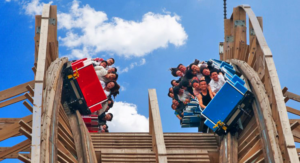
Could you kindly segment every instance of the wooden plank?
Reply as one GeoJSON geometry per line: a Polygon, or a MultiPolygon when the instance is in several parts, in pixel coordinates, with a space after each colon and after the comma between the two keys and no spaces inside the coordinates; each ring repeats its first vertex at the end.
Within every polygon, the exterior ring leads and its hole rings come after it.
{"type": "Polygon", "coordinates": [[[50,4],[44,4],[42,14],[40,33],[39,46],[37,60],[37,68],[35,78],[35,92],[33,110],[33,122],[32,129],[33,127],[32,138],[32,149],[31,156],[32,162],[41,162],[40,160],[41,148],[41,118],[42,98],[44,85],[43,84],[45,70],[45,62],[47,53],[48,39],[48,32],[50,9],[50,4]]]}
{"type": "Polygon", "coordinates": [[[33,100],[32,96],[28,93],[25,93],[24,97],[25,96],[33,105],[33,100]]]}
{"type": "Polygon", "coordinates": [[[91,163],[96,162],[97,159],[95,154],[93,145],[91,139],[91,138],[88,133],[88,131],[84,122],[83,123],[83,118],[82,120],[81,115],[77,109],[76,112],[76,113],[80,129],[82,142],[85,156],[85,162],[87,163],[91,163]]]}
{"type": "MultiPolygon", "coordinates": [[[[19,126],[20,128],[19,122],[16,122],[3,128],[0,133],[0,141],[2,141],[13,136],[15,136],[19,134],[19,126]]],[[[28,123],[30,123],[32,120],[32,115],[28,115],[30,116],[27,116],[21,119],[25,122],[28,123]]]]}
{"type": "Polygon", "coordinates": [[[31,160],[27,158],[27,157],[22,154],[18,154],[18,159],[24,162],[25,163],[31,163],[31,160]]]}
{"type": "Polygon", "coordinates": [[[10,154],[13,153],[21,151],[24,149],[28,148],[30,146],[31,142],[32,141],[28,139],[24,141],[20,143],[19,143],[16,145],[12,147],[11,147],[5,151],[1,152],[0,155],[0,159],[1,159],[10,154]]]}
{"type": "Polygon", "coordinates": [[[27,98],[23,95],[16,97],[5,101],[0,103],[0,108],[10,105],[15,103],[26,99],[27,98]]]}
{"type": "Polygon", "coordinates": [[[0,118],[0,124],[12,124],[19,121],[21,118],[0,118]]]}
{"type": "Polygon", "coordinates": [[[21,133],[25,136],[30,140],[32,139],[31,133],[30,133],[25,129],[22,127],[20,127],[19,132],[21,133]]]}
{"type": "Polygon", "coordinates": [[[160,116],[158,103],[157,99],[156,90],[154,89],[149,89],[148,91],[149,95],[150,111],[153,121],[153,130],[152,137],[154,137],[154,141],[156,146],[156,152],[157,150],[156,157],[159,163],[160,162],[167,162],[167,157],[164,155],[168,154],[166,152],[166,148],[164,140],[164,137],[162,129],[161,120],[160,116]]]}
{"type": "Polygon", "coordinates": [[[282,90],[282,93],[283,95],[287,92],[288,88],[286,87],[285,86],[282,90]]]}
{"type": "MultiPolygon", "coordinates": [[[[57,158],[55,157],[57,154],[57,143],[58,139],[63,139],[65,140],[63,136],[59,134],[58,129],[58,120],[60,110],[61,102],[61,96],[62,86],[63,80],[60,74],[63,66],[67,59],[63,58],[62,59],[58,59],[54,61],[48,69],[46,78],[47,82],[45,94],[46,100],[44,100],[45,104],[42,121],[42,130],[41,135],[42,141],[41,145],[41,149],[43,153],[40,158],[43,163],[46,160],[50,160],[50,162],[57,162],[57,158]]],[[[76,153],[75,148],[73,150],[75,155],[76,153]]],[[[73,148],[72,145],[68,144],[69,145],[73,148]]]]}
{"type": "Polygon", "coordinates": [[[262,83],[257,74],[247,63],[240,61],[235,60],[231,60],[231,62],[238,66],[243,75],[247,78],[250,79],[250,83],[252,87],[252,91],[253,93],[256,97],[256,101],[258,101],[252,104],[253,109],[257,123],[260,129],[259,130],[262,136],[259,136],[262,138],[263,150],[266,158],[270,159],[271,162],[282,160],[281,152],[276,141],[277,137],[276,133],[276,129],[272,120],[272,118],[270,118],[271,112],[270,104],[264,88],[262,83]],[[271,156],[272,157],[267,157],[267,156],[271,156]]]}
{"type": "Polygon", "coordinates": [[[261,143],[258,139],[255,144],[253,146],[243,157],[239,159],[239,163],[243,163],[248,159],[254,155],[258,152],[262,150],[262,148],[261,143]]]}
{"type": "Polygon", "coordinates": [[[70,124],[72,132],[75,145],[76,152],[77,156],[77,159],[79,163],[84,163],[84,158],[85,156],[83,154],[83,149],[81,143],[80,131],[79,126],[77,120],[77,116],[74,114],[70,114],[72,115],[68,115],[68,117],[70,124]]]}
{"type": "Polygon", "coordinates": [[[58,141],[58,147],[57,145],[58,151],[58,155],[59,153],[62,157],[70,162],[77,163],[78,161],[70,151],[66,149],[66,148],[62,143],[61,141],[58,141]]]}
{"type": "Polygon", "coordinates": [[[271,82],[273,87],[273,90],[275,98],[275,103],[276,103],[280,121],[281,123],[276,125],[281,125],[282,131],[280,133],[283,137],[286,147],[288,150],[289,161],[294,162],[300,161],[297,154],[293,139],[293,136],[291,132],[287,113],[286,107],[284,102],[281,88],[275,65],[273,60],[271,51],[269,47],[268,46],[263,34],[262,29],[259,23],[259,21],[252,10],[249,6],[243,5],[244,6],[240,6],[245,10],[248,15],[250,19],[257,37],[260,46],[263,52],[266,62],[266,67],[268,68],[271,82]]]}
{"type": "Polygon", "coordinates": [[[2,101],[9,98],[13,97],[28,91],[26,88],[27,85],[30,85],[32,88],[34,85],[34,81],[31,81],[24,83],[14,87],[4,90],[0,92],[0,101],[2,101]]]}
{"type": "Polygon", "coordinates": [[[33,108],[27,101],[23,101],[23,105],[31,112],[33,112],[33,108]]]}
{"type": "Polygon", "coordinates": [[[300,124],[297,120],[296,123],[295,121],[292,125],[291,123],[291,129],[292,131],[297,128],[300,124]]]}
{"type": "MultiPolygon", "coordinates": [[[[0,161],[6,159],[18,159],[18,157],[19,153],[17,152],[13,153],[12,153],[8,155],[7,155],[0,159],[0,161]]],[[[29,154],[25,153],[22,153],[24,157],[29,158],[31,157],[29,155],[31,154],[27,153],[29,154]]],[[[7,147],[8,150],[10,147],[7,147]]],[[[24,151],[19,151],[22,152],[24,151]]]]}
{"type": "Polygon", "coordinates": [[[256,52],[257,46],[256,48],[257,43],[256,45],[257,42],[256,37],[252,39],[250,46],[250,50],[248,59],[247,63],[252,67],[253,67],[256,60],[256,52]]]}
{"type": "Polygon", "coordinates": [[[31,85],[27,85],[26,88],[29,92],[30,94],[30,96],[34,96],[34,91],[31,85]]]}
{"type": "Polygon", "coordinates": [[[31,133],[32,131],[31,125],[27,124],[29,123],[24,122],[24,120],[20,120],[19,123],[21,127],[22,127],[27,131],[31,133]]]}
{"type": "Polygon", "coordinates": [[[300,102],[300,96],[291,92],[288,91],[287,90],[284,94],[285,97],[289,97],[288,98],[298,102],[300,102]]]}
{"type": "Polygon", "coordinates": [[[230,54],[229,49],[233,46],[233,42],[231,41],[228,40],[230,39],[226,39],[232,37],[231,31],[232,25],[233,27],[232,22],[232,20],[230,19],[224,19],[224,37],[225,35],[224,39],[223,50],[224,54],[223,55],[223,59],[224,61],[228,59],[230,59],[230,54]]]}
{"type": "MultiPolygon", "coordinates": [[[[265,57],[264,52],[263,52],[261,47],[258,43],[257,41],[256,44],[257,42],[256,58],[255,65],[254,69],[257,70],[258,76],[259,74],[260,79],[264,79],[263,78],[265,74],[265,57]]],[[[257,17],[257,19],[262,30],[263,23],[262,20],[262,17],[257,17]]]]}
{"type": "Polygon", "coordinates": [[[288,112],[292,113],[296,115],[300,116],[300,110],[298,110],[288,106],[286,106],[288,112]]]}
{"type": "Polygon", "coordinates": [[[32,67],[32,71],[34,72],[34,75],[36,75],[36,67],[32,67]]]}

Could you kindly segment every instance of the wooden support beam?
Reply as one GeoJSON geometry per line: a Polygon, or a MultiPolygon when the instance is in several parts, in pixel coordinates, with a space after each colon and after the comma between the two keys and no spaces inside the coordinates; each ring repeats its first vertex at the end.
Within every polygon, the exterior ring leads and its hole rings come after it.
{"type": "Polygon", "coordinates": [[[31,96],[34,96],[34,91],[32,87],[30,86],[32,85],[27,85],[26,88],[29,92],[31,96]]]}
{"type": "Polygon", "coordinates": [[[0,124],[12,124],[19,121],[21,119],[19,118],[0,118],[0,124]]]}
{"type": "Polygon", "coordinates": [[[25,129],[22,127],[20,127],[19,132],[25,136],[30,140],[32,139],[31,133],[30,133],[25,129]]]}
{"type": "Polygon", "coordinates": [[[257,46],[256,48],[257,43],[256,38],[257,37],[253,38],[250,44],[250,49],[249,56],[247,62],[251,67],[253,67],[256,59],[255,55],[256,57],[256,52],[257,46]]]}
{"type": "MultiPolygon", "coordinates": [[[[16,123],[7,126],[2,129],[0,133],[0,141],[2,141],[13,136],[15,136],[19,134],[19,129],[20,127],[19,122],[14,122],[16,123]]],[[[30,123],[32,120],[32,115],[28,115],[30,116],[27,116],[21,119],[25,122],[28,123],[30,123]]]]}
{"type": "Polygon", "coordinates": [[[0,108],[13,104],[26,99],[27,98],[23,95],[16,97],[5,101],[0,103],[0,108]]]}
{"type": "Polygon", "coordinates": [[[19,121],[20,126],[30,133],[32,132],[32,130],[31,125],[30,125],[22,120],[19,121]]]}
{"type": "Polygon", "coordinates": [[[27,84],[28,85],[32,87],[34,86],[34,81],[31,81],[24,83],[14,87],[1,91],[0,92],[0,101],[2,101],[9,98],[13,97],[28,91],[26,88],[27,84]]]}
{"type": "Polygon", "coordinates": [[[286,87],[285,86],[282,90],[282,93],[283,95],[287,92],[288,88],[286,87]]]}
{"type": "Polygon", "coordinates": [[[58,153],[59,154],[65,159],[68,160],[68,161],[73,163],[77,163],[78,161],[70,151],[66,149],[66,147],[60,142],[62,141],[58,141],[57,147],[58,153]]]}
{"type": "Polygon", "coordinates": [[[297,128],[300,124],[298,121],[296,121],[292,124],[291,125],[291,129],[292,131],[297,128]]]}
{"type": "Polygon", "coordinates": [[[285,104],[286,103],[288,102],[290,98],[286,97],[284,99],[285,104]]]}
{"type": "Polygon", "coordinates": [[[288,106],[286,106],[288,112],[292,113],[296,115],[300,116],[300,110],[295,109],[288,106]]]}
{"type": "Polygon", "coordinates": [[[24,97],[25,96],[33,105],[33,100],[32,96],[28,93],[25,93],[24,97]]]}
{"type": "Polygon", "coordinates": [[[261,136],[261,143],[263,144],[263,148],[264,154],[266,158],[266,162],[275,162],[283,159],[280,151],[279,146],[276,141],[277,137],[276,136],[276,129],[274,125],[274,122],[272,118],[269,118],[272,113],[270,106],[270,103],[264,87],[260,79],[253,69],[246,63],[241,61],[235,60],[231,60],[231,62],[238,66],[240,69],[240,71],[246,78],[251,79],[248,84],[251,84],[253,94],[256,95],[256,102],[252,102],[252,107],[254,112],[256,121],[258,125],[261,136]]]}
{"type": "Polygon", "coordinates": [[[24,141],[12,147],[11,147],[5,151],[1,152],[0,155],[0,159],[1,159],[10,154],[21,151],[24,149],[25,149],[29,147],[31,143],[31,140],[28,139],[24,141]]]}
{"type": "Polygon", "coordinates": [[[36,75],[36,67],[32,67],[32,72],[33,70],[34,75],[36,75]]]}
{"type": "Polygon", "coordinates": [[[19,154],[18,157],[18,159],[24,162],[25,163],[31,163],[31,160],[22,154],[19,154]]]}
{"type": "Polygon", "coordinates": [[[37,65],[37,67],[35,79],[35,92],[33,110],[33,118],[32,129],[33,127],[32,136],[32,145],[31,158],[32,162],[41,162],[40,159],[41,159],[40,155],[41,151],[41,119],[42,103],[43,99],[42,99],[44,84],[44,75],[46,68],[45,64],[47,52],[48,40],[49,17],[50,13],[50,4],[44,4],[42,14],[43,19],[41,21],[40,35],[37,65]]]}
{"type": "Polygon", "coordinates": [[[23,105],[31,112],[33,112],[33,108],[32,107],[27,101],[23,101],[23,105]]]}
{"type": "Polygon", "coordinates": [[[253,26],[254,30],[255,33],[261,49],[264,55],[266,67],[269,71],[270,81],[271,79],[272,88],[274,93],[274,97],[278,112],[279,118],[280,123],[275,125],[280,125],[282,130],[283,131],[279,131],[279,133],[283,139],[285,144],[284,144],[287,149],[288,154],[288,158],[284,158],[287,160],[285,161],[295,162],[299,162],[298,154],[296,152],[295,144],[293,140],[293,136],[290,127],[289,121],[285,104],[283,99],[282,92],[278,76],[270,48],[268,46],[263,34],[261,25],[260,24],[259,20],[255,15],[250,6],[244,5],[241,6],[241,8],[247,13],[250,20],[253,26]]]}
{"type": "Polygon", "coordinates": [[[166,148],[164,140],[164,137],[162,129],[161,120],[160,116],[158,103],[157,99],[156,90],[154,89],[150,89],[148,90],[149,94],[149,103],[151,116],[153,121],[152,128],[152,138],[154,138],[153,146],[155,150],[156,154],[157,162],[160,163],[167,163],[167,160],[166,153],[167,155],[166,148]]]}
{"type": "Polygon", "coordinates": [[[223,59],[224,61],[228,59],[231,59],[232,57],[230,51],[230,50],[233,46],[234,42],[233,37],[231,33],[231,29],[233,25],[233,23],[231,19],[224,19],[224,34],[225,38],[224,36],[223,51],[223,59]]]}
{"type": "Polygon", "coordinates": [[[285,97],[289,97],[288,98],[298,102],[300,102],[300,96],[291,92],[288,91],[287,90],[284,94],[285,97]]]}

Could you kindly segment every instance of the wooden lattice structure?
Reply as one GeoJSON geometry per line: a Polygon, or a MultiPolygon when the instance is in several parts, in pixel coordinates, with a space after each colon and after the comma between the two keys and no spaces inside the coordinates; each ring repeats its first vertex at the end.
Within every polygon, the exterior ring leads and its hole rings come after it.
{"type": "Polygon", "coordinates": [[[58,58],[57,25],[56,6],[44,5],[43,14],[36,16],[35,33],[35,60],[33,70],[35,74],[34,80],[0,92],[0,108],[25,100],[22,104],[34,114],[21,118],[0,118],[0,141],[19,135],[25,135],[28,139],[12,147],[0,147],[0,161],[7,158],[17,158],[27,163],[34,162],[78,162],[83,163],[106,162],[212,162],[216,163],[259,162],[299,162],[298,149],[296,149],[294,141],[300,142],[300,128],[298,119],[288,119],[287,111],[300,116],[300,111],[290,107],[286,107],[285,103],[290,99],[300,102],[300,96],[287,91],[287,88],[281,89],[275,66],[272,58],[272,54],[266,42],[262,32],[262,17],[256,17],[249,6],[241,6],[234,8],[231,18],[224,20],[225,36],[224,42],[220,43],[220,59],[229,62],[239,71],[246,82],[246,86],[254,93],[255,97],[250,115],[242,115],[241,120],[243,129],[233,134],[229,133],[225,136],[219,137],[212,133],[163,133],[156,92],[153,88],[149,90],[149,133],[100,133],[89,134],[79,112],[72,113],[61,103],[62,89],[62,77],[61,73],[63,66],[68,60],[67,58],[58,58]],[[247,45],[246,27],[246,13],[249,18],[249,45],[247,45]],[[30,154],[20,154],[20,152],[30,152],[30,154]]]}

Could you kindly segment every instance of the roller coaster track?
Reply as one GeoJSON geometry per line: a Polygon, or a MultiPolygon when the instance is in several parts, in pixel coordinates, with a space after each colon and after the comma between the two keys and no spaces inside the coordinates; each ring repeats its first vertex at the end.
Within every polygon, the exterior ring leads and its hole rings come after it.
{"type": "Polygon", "coordinates": [[[34,162],[76,162],[85,163],[108,162],[224,162],[232,163],[243,162],[299,162],[299,158],[294,141],[300,142],[300,120],[288,120],[287,111],[300,115],[300,111],[286,106],[284,97],[300,101],[299,96],[292,94],[286,90],[282,91],[271,52],[263,35],[262,28],[262,19],[254,14],[250,7],[245,5],[234,8],[231,18],[224,20],[225,40],[221,44],[220,59],[229,62],[239,71],[246,82],[246,86],[253,92],[255,99],[252,105],[252,112],[243,115],[241,119],[243,130],[220,137],[212,133],[163,133],[156,93],[153,89],[149,89],[149,133],[114,133],[100,134],[96,133],[90,134],[87,130],[79,112],[71,113],[67,106],[61,103],[62,89],[62,71],[68,58],[58,58],[57,28],[55,23],[49,23],[48,19],[56,20],[56,6],[45,5],[42,16],[36,15],[36,28],[41,27],[40,33],[36,31],[35,38],[36,47],[35,52],[35,63],[33,69],[35,76],[35,80],[20,85],[0,92],[0,108],[4,107],[27,99],[31,104],[26,101],[22,103],[34,114],[21,118],[0,118],[0,141],[19,135],[25,135],[28,139],[12,147],[0,147],[0,161],[7,158],[17,158],[27,163],[34,162]],[[246,28],[246,13],[249,18],[249,39],[250,45],[247,45],[246,28]],[[25,154],[20,152],[31,152],[25,154]]]}

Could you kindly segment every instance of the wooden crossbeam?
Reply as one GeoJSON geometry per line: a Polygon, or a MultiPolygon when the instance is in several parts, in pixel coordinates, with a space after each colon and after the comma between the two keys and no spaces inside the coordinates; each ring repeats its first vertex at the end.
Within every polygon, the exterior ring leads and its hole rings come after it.
{"type": "Polygon", "coordinates": [[[298,121],[295,121],[295,122],[291,124],[291,129],[292,131],[297,128],[300,124],[298,121]]]}
{"type": "Polygon", "coordinates": [[[33,105],[33,100],[32,96],[28,93],[25,93],[24,97],[25,96],[33,105]]]}
{"type": "Polygon", "coordinates": [[[25,136],[30,140],[32,139],[31,133],[30,133],[25,129],[22,127],[20,127],[19,132],[21,133],[25,136]]]}
{"type": "MultiPolygon", "coordinates": [[[[19,122],[14,122],[16,123],[7,126],[2,129],[0,133],[0,141],[2,141],[13,136],[15,136],[19,134],[19,129],[20,127],[19,122]]],[[[28,123],[30,123],[32,120],[32,115],[28,115],[30,116],[27,116],[21,119],[25,122],[28,123]]]]}
{"type": "Polygon", "coordinates": [[[31,160],[27,157],[23,155],[25,154],[18,154],[18,159],[24,162],[25,163],[31,163],[31,160]]]}
{"type": "Polygon", "coordinates": [[[288,106],[286,106],[288,112],[292,113],[296,115],[300,116],[300,110],[298,110],[288,106]]]}
{"type": "Polygon", "coordinates": [[[32,132],[32,128],[31,125],[30,125],[22,120],[19,121],[20,126],[24,128],[24,129],[30,133],[32,132]]]}
{"type": "Polygon", "coordinates": [[[12,124],[19,121],[21,119],[19,118],[0,118],[0,124],[12,124]]]}
{"type": "Polygon", "coordinates": [[[289,97],[288,98],[298,102],[300,102],[300,96],[291,92],[288,91],[287,90],[284,94],[285,97],[289,97]]]}
{"type": "Polygon", "coordinates": [[[154,89],[150,89],[148,90],[149,94],[149,108],[151,116],[151,120],[153,121],[153,126],[150,126],[152,131],[153,146],[155,150],[154,151],[156,152],[156,156],[157,162],[167,162],[166,151],[166,146],[164,140],[164,136],[162,130],[161,120],[160,116],[158,103],[157,99],[156,90],[154,89]]]}
{"type": "Polygon", "coordinates": [[[15,103],[26,99],[27,98],[23,95],[16,97],[5,101],[0,103],[0,108],[10,105],[15,103]]]}
{"type": "Polygon", "coordinates": [[[23,101],[23,105],[31,112],[33,112],[33,108],[32,107],[27,101],[23,101]]]}
{"type": "Polygon", "coordinates": [[[11,147],[5,151],[1,152],[0,155],[0,159],[1,159],[10,154],[21,151],[24,149],[25,149],[29,147],[31,143],[31,140],[28,139],[24,141],[12,147],[11,147]]]}
{"type": "Polygon", "coordinates": [[[14,87],[1,91],[0,92],[0,101],[2,101],[9,98],[13,97],[28,91],[26,88],[27,85],[30,85],[33,89],[34,85],[34,81],[31,81],[24,83],[14,87]]]}
{"type": "Polygon", "coordinates": [[[26,88],[29,92],[31,96],[34,96],[34,91],[32,87],[30,86],[32,85],[27,85],[26,88]]]}
{"type": "Polygon", "coordinates": [[[69,150],[67,150],[67,148],[60,142],[62,141],[58,141],[57,147],[58,151],[58,154],[62,156],[61,157],[70,162],[76,163],[78,162],[77,158],[76,160],[72,153],[71,154],[69,150]]]}

